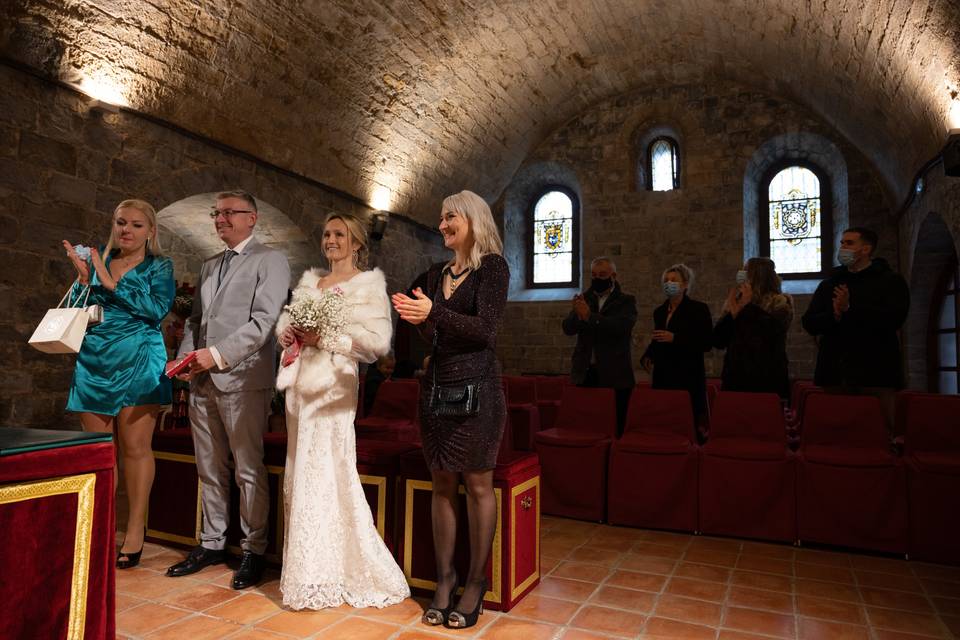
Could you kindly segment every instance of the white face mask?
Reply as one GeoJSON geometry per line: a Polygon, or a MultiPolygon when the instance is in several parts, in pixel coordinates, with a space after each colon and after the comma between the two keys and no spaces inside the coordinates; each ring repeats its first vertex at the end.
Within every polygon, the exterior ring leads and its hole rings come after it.
{"type": "Polygon", "coordinates": [[[855,251],[847,248],[839,248],[837,256],[839,262],[843,265],[848,267],[852,265],[856,262],[857,258],[855,251]]]}
{"type": "Polygon", "coordinates": [[[668,297],[673,297],[677,295],[681,292],[681,284],[677,282],[671,281],[667,281],[662,283],[663,293],[668,297]]]}

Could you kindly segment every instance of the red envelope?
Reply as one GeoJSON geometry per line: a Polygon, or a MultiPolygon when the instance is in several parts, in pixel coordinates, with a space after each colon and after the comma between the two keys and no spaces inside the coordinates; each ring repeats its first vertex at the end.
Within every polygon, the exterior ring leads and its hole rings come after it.
{"type": "Polygon", "coordinates": [[[197,352],[195,351],[190,353],[182,360],[178,363],[173,365],[165,371],[167,377],[172,378],[186,370],[189,366],[197,357],[197,352]]]}

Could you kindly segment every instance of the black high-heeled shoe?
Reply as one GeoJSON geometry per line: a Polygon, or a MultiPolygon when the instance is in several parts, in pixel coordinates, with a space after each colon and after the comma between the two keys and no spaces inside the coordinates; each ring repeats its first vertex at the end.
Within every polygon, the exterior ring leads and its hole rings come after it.
{"type": "Polygon", "coordinates": [[[457,588],[457,580],[455,576],[448,598],[448,605],[444,608],[429,607],[425,611],[422,617],[422,622],[432,626],[437,626],[442,624],[446,624],[449,615],[454,607],[453,603],[457,588]]]}
{"type": "MultiPolygon", "coordinates": [[[[139,564],[143,550],[144,545],[141,545],[141,549],[136,552],[128,552],[118,551],[116,566],[117,569],[129,569],[135,567],[139,564]],[[121,558],[126,558],[122,560],[121,558]]],[[[146,526],[144,529],[144,538],[146,534],[146,526]]]]}
{"type": "Polygon", "coordinates": [[[477,604],[473,611],[468,613],[455,609],[448,614],[447,619],[444,626],[448,628],[457,629],[469,628],[477,624],[479,616],[483,614],[483,602],[487,589],[487,582],[485,578],[481,588],[480,596],[477,604]]]}

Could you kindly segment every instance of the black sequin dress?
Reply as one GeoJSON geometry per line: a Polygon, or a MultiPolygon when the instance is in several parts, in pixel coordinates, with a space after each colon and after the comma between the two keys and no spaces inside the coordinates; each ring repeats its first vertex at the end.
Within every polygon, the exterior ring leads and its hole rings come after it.
{"type": "Polygon", "coordinates": [[[434,331],[438,332],[435,352],[421,381],[420,410],[421,434],[425,459],[430,469],[462,472],[494,469],[506,418],[505,400],[500,380],[500,370],[495,353],[495,343],[506,301],[509,279],[509,268],[502,255],[490,254],[482,258],[481,267],[465,278],[448,299],[444,298],[442,288],[443,263],[435,265],[427,272],[427,286],[423,291],[435,300],[427,322],[421,325],[423,337],[433,342],[434,331]],[[434,370],[439,385],[479,382],[479,413],[472,417],[437,417],[431,413],[429,402],[433,390],[434,370]]]}

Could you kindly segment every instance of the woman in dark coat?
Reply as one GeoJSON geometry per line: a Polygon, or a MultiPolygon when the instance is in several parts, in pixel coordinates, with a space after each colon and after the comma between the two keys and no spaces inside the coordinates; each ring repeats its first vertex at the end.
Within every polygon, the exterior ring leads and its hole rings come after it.
{"type": "Polygon", "coordinates": [[[695,418],[699,424],[704,422],[707,416],[704,357],[704,353],[711,349],[712,320],[708,305],[689,298],[689,291],[693,283],[694,275],[692,270],[684,264],[677,264],[668,268],[662,275],[662,287],[667,300],[653,311],[654,329],[651,342],[641,360],[642,365],[649,370],[652,366],[652,388],[657,389],[682,389],[689,391],[695,418]]]}
{"type": "Polygon", "coordinates": [[[486,590],[485,570],[496,528],[497,506],[493,485],[493,473],[507,413],[494,345],[507,299],[509,270],[502,254],[502,243],[487,203],[473,192],[465,191],[444,199],[439,227],[446,247],[454,252],[454,258],[445,264],[436,264],[428,271],[426,291],[415,289],[413,298],[399,292],[392,297],[400,318],[421,327],[423,335],[436,346],[421,382],[420,415],[423,452],[432,477],[432,522],[437,571],[437,590],[422,619],[427,624],[461,628],[475,626],[486,590]],[[454,609],[453,600],[458,581],[453,564],[457,524],[456,508],[460,475],[466,488],[471,547],[469,570],[462,595],[454,609]],[[477,384],[479,404],[476,416],[437,415],[431,404],[436,386],[462,389],[465,384],[477,384]]]}
{"type": "Polygon", "coordinates": [[[780,280],[772,260],[763,256],[748,259],[744,270],[737,273],[737,286],[731,289],[724,304],[723,313],[713,331],[713,346],[726,350],[722,374],[722,389],[729,391],[758,392],[773,392],[785,399],[789,396],[788,361],[786,350],[786,337],[793,315],[793,302],[790,296],[782,293],[780,280]]]}

